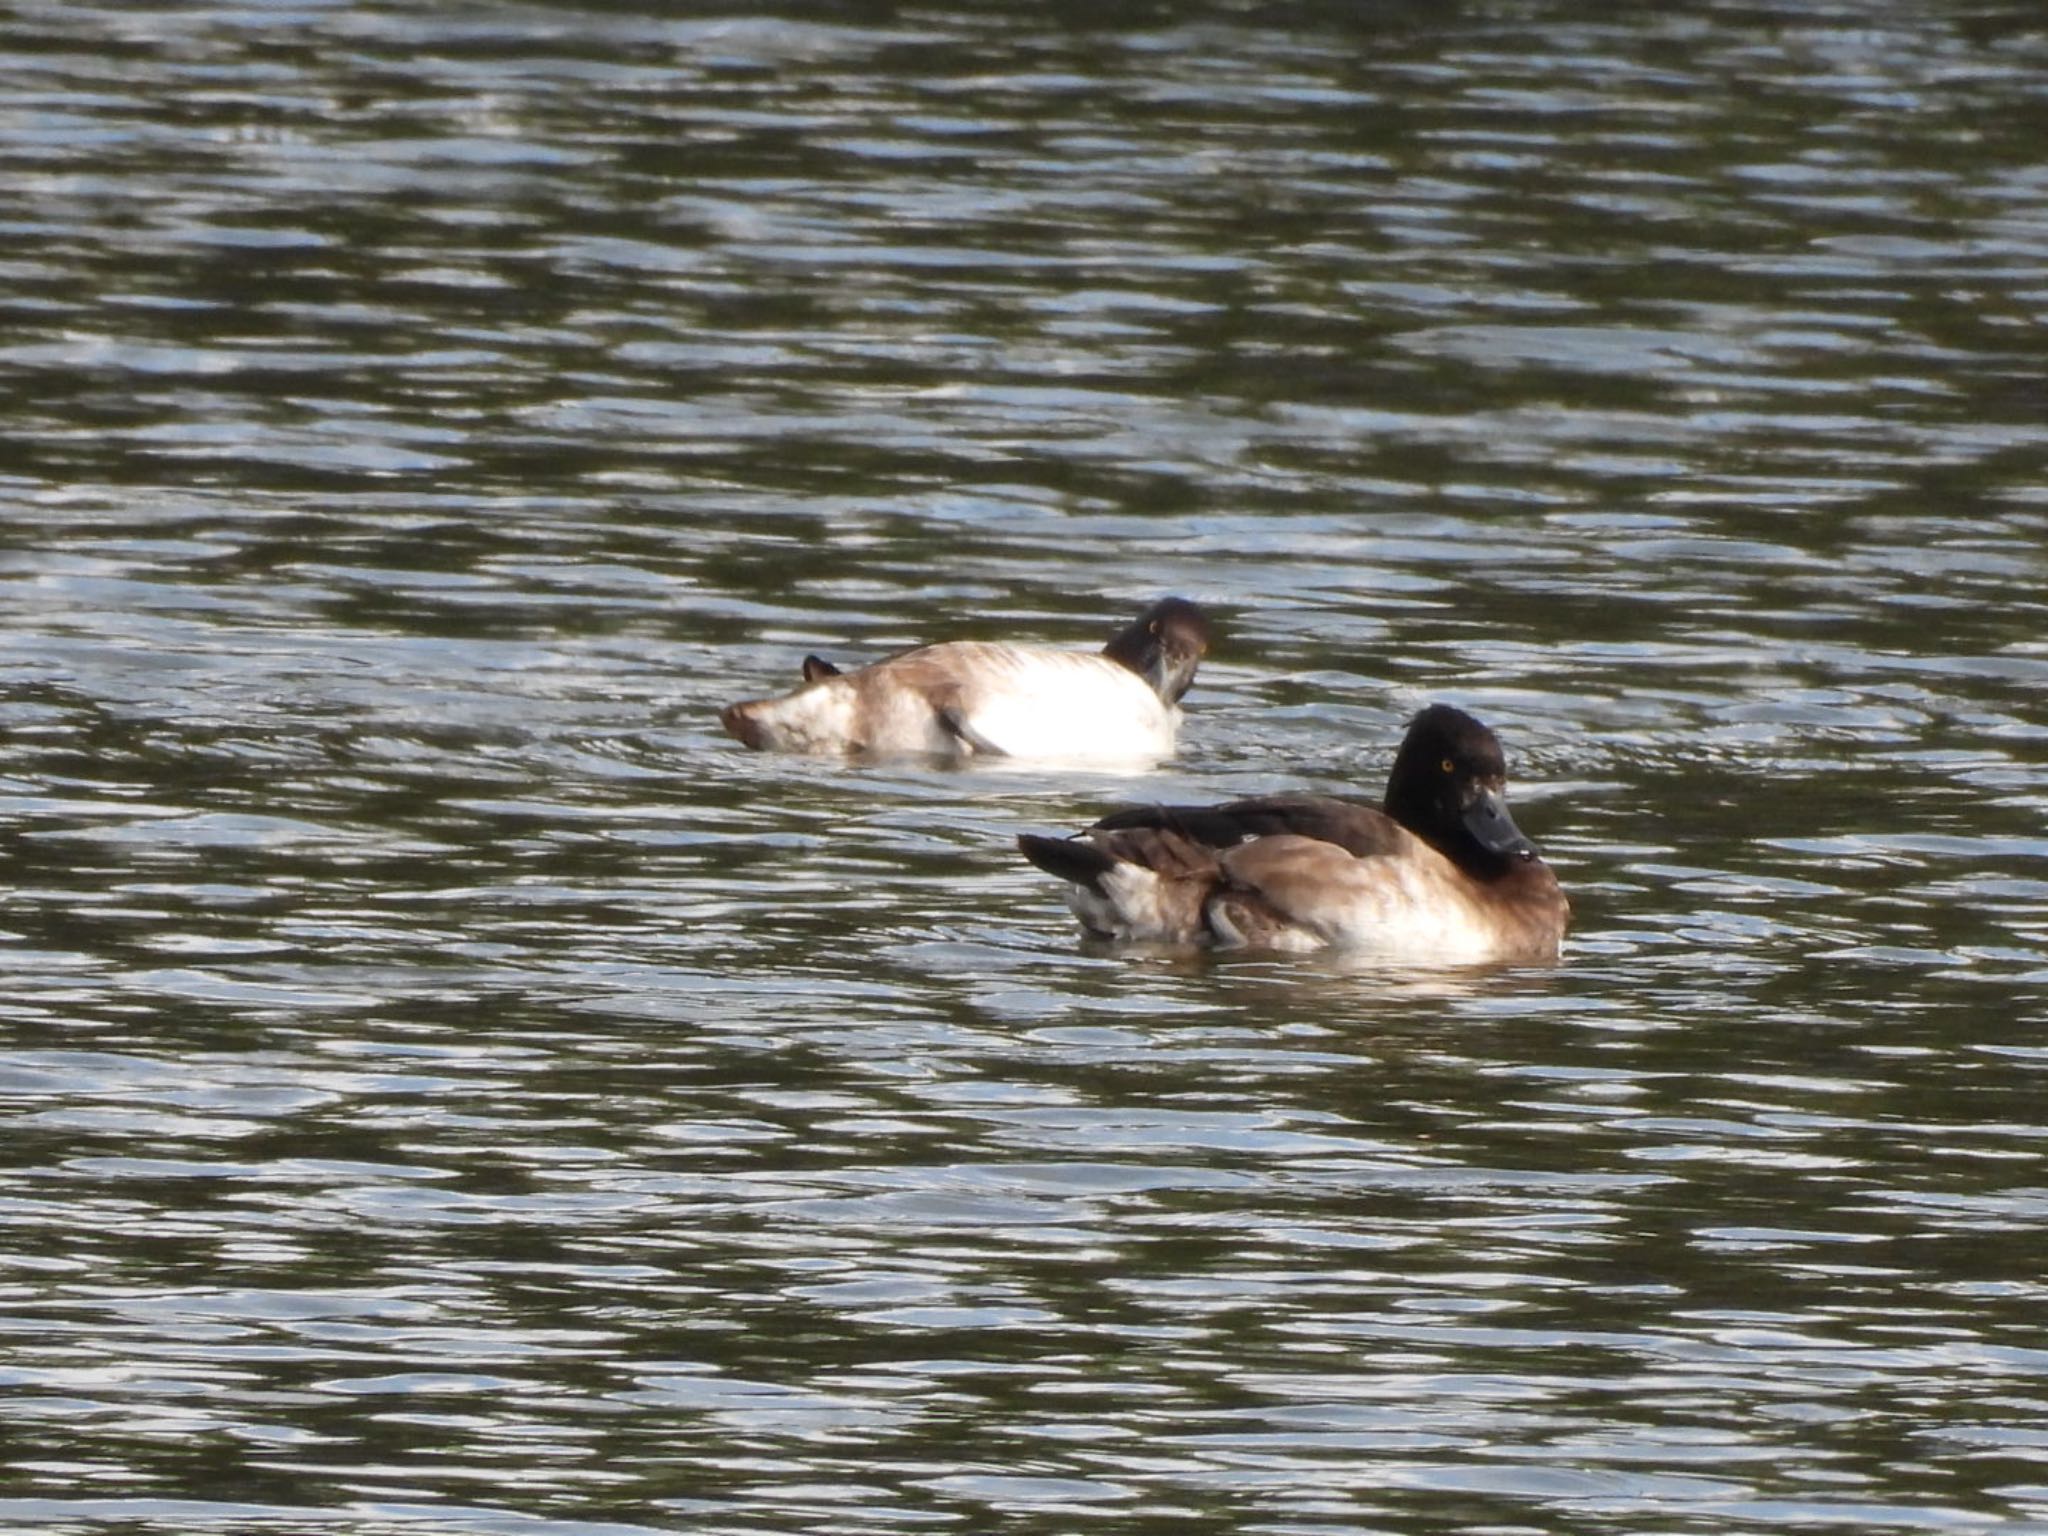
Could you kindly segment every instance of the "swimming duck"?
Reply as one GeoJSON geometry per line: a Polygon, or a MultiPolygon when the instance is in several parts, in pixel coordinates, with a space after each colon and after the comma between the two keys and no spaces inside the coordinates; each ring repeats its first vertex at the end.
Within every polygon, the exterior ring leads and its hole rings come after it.
{"type": "Polygon", "coordinates": [[[1559,955],[1570,907],[1552,871],[1511,818],[1505,804],[1505,758],[1495,734],[1468,713],[1438,703],[1413,717],[1394,763],[1381,807],[1307,793],[1254,797],[1217,805],[1133,807],[1113,813],[1071,838],[1022,835],[1018,846],[1034,865],[1070,883],[1069,902],[1088,933],[1108,940],[1176,946],[1307,951],[1334,947],[1412,962],[1546,961],[1559,955]]]}
{"type": "Polygon", "coordinates": [[[1001,642],[954,641],[915,648],[848,672],[814,655],[804,658],[801,687],[784,697],[731,704],[719,713],[724,729],[751,748],[813,753],[936,754],[959,759],[980,756],[1086,761],[1159,759],[1173,750],[1183,697],[1209,644],[1210,626],[1198,605],[1177,597],[1155,603],[1096,654],[1001,642]]]}

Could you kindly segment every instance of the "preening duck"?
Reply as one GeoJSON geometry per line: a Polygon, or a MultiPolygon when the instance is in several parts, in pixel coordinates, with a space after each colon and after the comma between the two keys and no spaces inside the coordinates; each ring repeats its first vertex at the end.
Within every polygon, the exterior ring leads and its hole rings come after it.
{"type": "Polygon", "coordinates": [[[1210,642],[1210,625],[1199,606],[1182,598],[1167,598],[1148,609],[1095,653],[999,642],[955,641],[918,647],[847,672],[814,655],[804,658],[801,687],[784,697],[736,703],[719,713],[724,729],[751,748],[810,753],[931,754],[960,759],[978,756],[1089,761],[1156,760],[1172,752],[1181,714],[1178,707],[1210,642]]]}
{"type": "Polygon", "coordinates": [[[1298,951],[1339,948],[1410,962],[1546,961],[1559,955],[1570,907],[1551,869],[1507,813],[1505,757],[1494,733],[1466,712],[1433,704],[1410,722],[1380,806],[1309,794],[1252,797],[1218,805],[1133,807],[1113,813],[1070,839],[1024,834],[1018,844],[1030,862],[1069,883],[1069,901],[1085,929],[1096,937],[1143,944],[1298,951]]]}

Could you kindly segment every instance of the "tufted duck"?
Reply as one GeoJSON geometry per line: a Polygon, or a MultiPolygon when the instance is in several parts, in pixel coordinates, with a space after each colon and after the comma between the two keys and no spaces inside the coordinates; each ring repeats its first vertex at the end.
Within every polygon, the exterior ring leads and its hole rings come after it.
{"type": "Polygon", "coordinates": [[[1157,759],[1171,753],[1180,716],[1178,705],[1209,645],[1209,624],[1199,606],[1171,597],[1155,604],[1095,654],[997,642],[955,641],[915,648],[848,672],[814,655],[802,662],[803,685],[784,697],[732,704],[720,712],[725,729],[749,747],[809,753],[937,754],[958,759],[980,756],[1088,761],[1157,759]]]}
{"type": "Polygon", "coordinates": [[[1030,862],[1070,883],[1069,900],[1085,929],[1099,938],[1181,947],[1256,948],[1295,952],[1337,947],[1400,960],[1454,962],[1545,960],[1559,955],[1570,907],[1553,873],[1512,820],[1504,802],[1506,763],[1495,733],[1461,710],[1435,704],[1414,716],[1393,765],[1383,808],[1308,793],[1257,797],[1211,806],[1149,806],[1118,810],[1070,839],[1023,835],[1018,843],[1030,862]]]}

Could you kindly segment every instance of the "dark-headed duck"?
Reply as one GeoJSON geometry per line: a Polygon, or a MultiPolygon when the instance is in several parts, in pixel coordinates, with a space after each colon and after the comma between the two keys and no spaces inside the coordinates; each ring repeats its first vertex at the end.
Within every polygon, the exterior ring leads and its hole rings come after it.
{"type": "Polygon", "coordinates": [[[936,754],[960,759],[978,755],[1079,761],[1156,760],[1171,753],[1180,717],[1178,705],[1209,645],[1210,630],[1202,610],[1192,602],[1173,597],[1155,604],[1096,653],[996,642],[954,641],[915,648],[847,673],[812,655],[803,662],[803,685],[784,697],[733,704],[719,714],[727,731],[751,748],[813,753],[936,754]]]}
{"type": "Polygon", "coordinates": [[[1207,807],[1157,806],[1122,809],[1070,839],[1023,835],[1018,844],[1030,862],[1070,883],[1069,900],[1085,929],[1099,937],[1137,943],[1294,951],[1340,948],[1400,960],[1446,963],[1549,960],[1559,955],[1570,907],[1552,871],[1510,817],[1505,804],[1505,758],[1494,732],[1460,709],[1435,704],[1414,716],[1393,766],[1383,807],[1308,794],[1255,797],[1207,807]]]}

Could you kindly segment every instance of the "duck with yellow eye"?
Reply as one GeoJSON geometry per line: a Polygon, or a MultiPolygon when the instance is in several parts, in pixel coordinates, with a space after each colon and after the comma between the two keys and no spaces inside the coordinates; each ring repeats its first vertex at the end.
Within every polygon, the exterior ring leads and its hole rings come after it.
{"type": "Polygon", "coordinates": [[[1397,960],[1430,963],[1551,960],[1559,956],[1570,907],[1552,871],[1507,811],[1505,754],[1493,732],[1461,709],[1433,704],[1411,720],[1379,806],[1308,794],[1253,797],[1214,806],[1148,806],[1120,809],[1066,840],[1026,834],[1019,845],[1030,862],[1068,882],[1070,903],[1086,931],[1101,939],[1182,948],[1345,949],[1397,960]]]}

